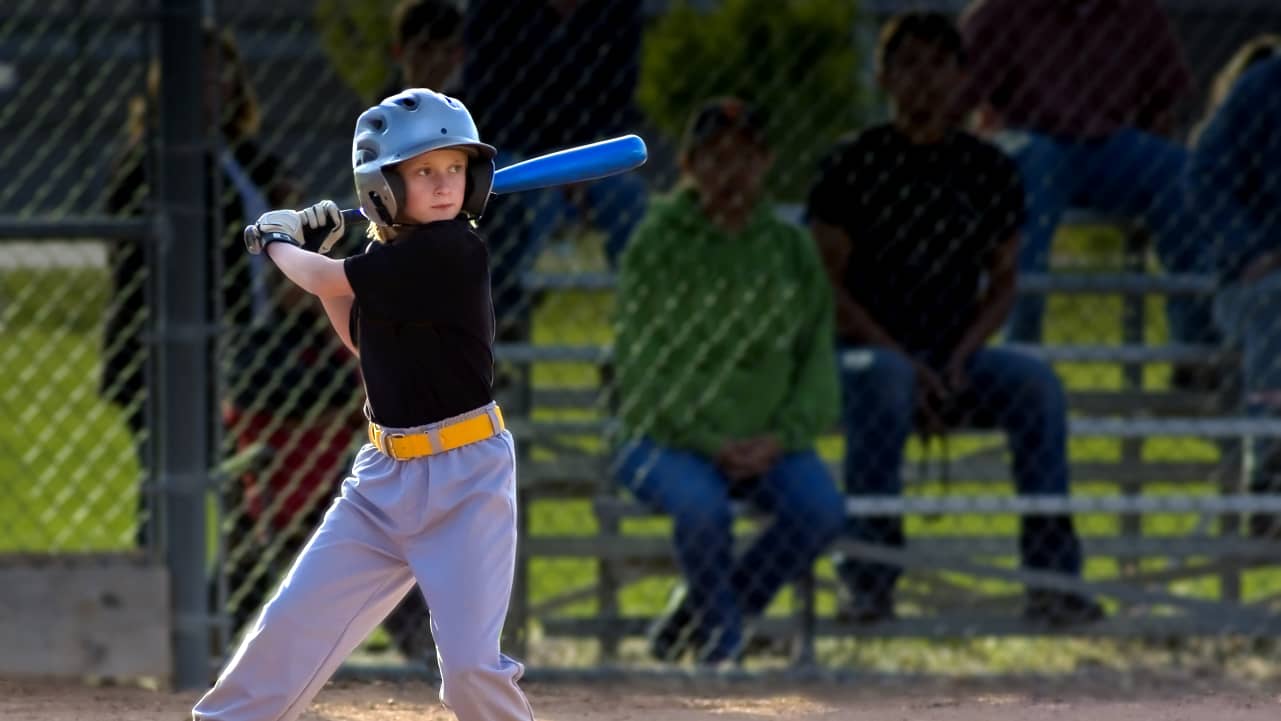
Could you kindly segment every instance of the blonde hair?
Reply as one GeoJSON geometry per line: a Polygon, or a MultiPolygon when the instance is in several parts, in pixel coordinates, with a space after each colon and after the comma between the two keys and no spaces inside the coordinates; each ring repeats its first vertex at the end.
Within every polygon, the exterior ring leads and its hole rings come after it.
{"type": "MultiPolygon", "coordinates": [[[[234,38],[228,30],[206,26],[203,33],[206,49],[217,49],[216,65],[204,69],[205,73],[230,71],[233,75],[233,99],[218,110],[223,113],[218,126],[229,142],[234,143],[256,135],[260,129],[261,117],[260,106],[251,86],[247,69],[234,38]]],[[[160,92],[161,70],[159,61],[152,61],[147,70],[145,95],[135,96],[129,101],[128,133],[131,141],[138,142],[144,138],[150,115],[154,111],[160,92]]]]}
{"type": "Polygon", "coordinates": [[[1193,131],[1192,138],[1194,142],[1209,123],[1219,108],[1225,101],[1235,85],[1244,73],[1256,64],[1271,57],[1281,54],[1281,35],[1268,33],[1256,36],[1247,41],[1236,51],[1215,76],[1209,91],[1206,110],[1204,116],[1193,131]]]}
{"type": "Polygon", "coordinates": [[[381,244],[385,244],[394,237],[394,231],[388,226],[382,226],[371,221],[366,228],[366,237],[381,244]]]}

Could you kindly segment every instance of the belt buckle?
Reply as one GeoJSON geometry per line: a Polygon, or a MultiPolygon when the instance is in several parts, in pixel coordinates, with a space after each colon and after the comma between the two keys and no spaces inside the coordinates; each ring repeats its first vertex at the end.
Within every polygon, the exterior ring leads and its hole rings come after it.
{"type": "Polygon", "coordinates": [[[405,438],[405,434],[401,433],[397,433],[393,434],[384,434],[385,453],[394,460],[398,461],[402,460],[397,456],[394,448],[393,441],[397,439],[401,439],[405,438]]]}

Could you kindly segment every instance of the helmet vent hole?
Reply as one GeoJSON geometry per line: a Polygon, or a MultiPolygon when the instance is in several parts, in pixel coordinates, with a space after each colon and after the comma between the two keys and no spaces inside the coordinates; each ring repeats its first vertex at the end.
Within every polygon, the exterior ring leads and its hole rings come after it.
{"type": "Polygon", "coordinates": [[[447,135],[448,133],[447,128],[442,127],[440,131],[442,135],[447,135]]]}
{"type": "Polygon", "coordinates": [[[412,111],[417,109],[418,103],[416,99],[412,97],[407,97],[396,100],[398,104],[407,109],[412,111]]]}

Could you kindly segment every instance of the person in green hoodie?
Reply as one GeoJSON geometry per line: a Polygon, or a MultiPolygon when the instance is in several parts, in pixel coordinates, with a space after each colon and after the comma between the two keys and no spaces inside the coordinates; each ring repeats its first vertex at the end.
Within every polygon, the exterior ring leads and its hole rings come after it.
{"type": "Polygon", "coordinates": [[[832,339],[834,335],[832,299],[818,252],[802,230],[777,218],[762,200],[762,185],[772,161],[760,113],[738,99],[712,99],[693,116],[680,146],[681,180],[673,194],[653,202],[622,257],[619,277],[616,352],[622,444],[616,463],[617,478],[632,495],[674,517],[676,551],[685,582],[650,632],[650,652],[661,660],[676,660],[691,650],[700,664],[716,664],[741,657],[745,621],[759,616],[782,585],[805,569],[844,526],[843,498],[813,447],[816,438],[837,423],[840,391],[832,339]],[[734,559],[731,503],[738,498],[767,512],[772,519],[745,553],[734,559]]]}

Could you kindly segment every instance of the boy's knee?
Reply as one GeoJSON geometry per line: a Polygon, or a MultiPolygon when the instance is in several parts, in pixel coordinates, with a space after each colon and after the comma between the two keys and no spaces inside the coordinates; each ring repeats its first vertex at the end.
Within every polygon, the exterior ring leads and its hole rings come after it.
{"type": "Polygon", "coordinates": [[[910,360],[901,354],[892,351],[861,348],[845,351],[842,355],[842,362],[846,415],[864,413],[873,409],[880,417],[876,418],[876,422],[889,422],[901,419],[910,419],[914,407],[916,387],[916,371],[910,360]]]}
{"type": "Polygon", "coordinates": [[[1066,396],[1061,379],[1050,365],[1038,360],[1027,364],[1019,395],[1016,401],[1025,407],[1043,413],[1066,414],[1066,396]]]}

